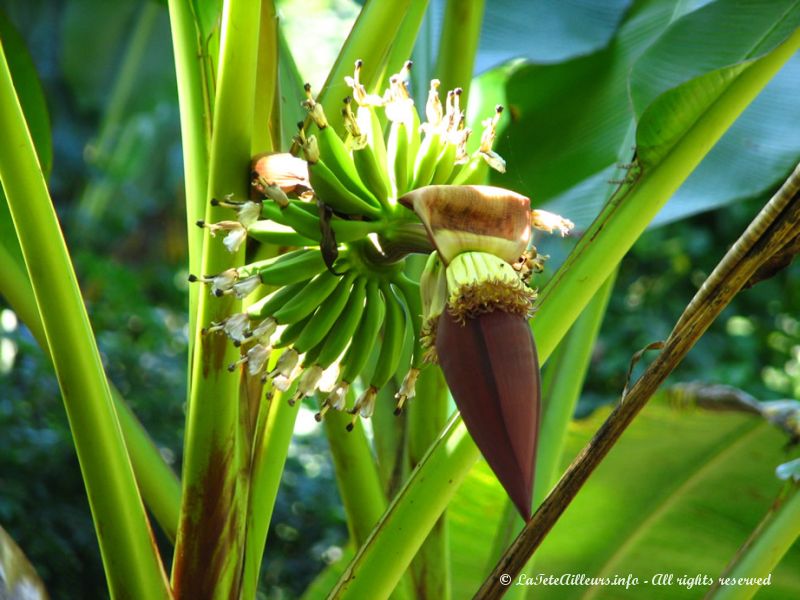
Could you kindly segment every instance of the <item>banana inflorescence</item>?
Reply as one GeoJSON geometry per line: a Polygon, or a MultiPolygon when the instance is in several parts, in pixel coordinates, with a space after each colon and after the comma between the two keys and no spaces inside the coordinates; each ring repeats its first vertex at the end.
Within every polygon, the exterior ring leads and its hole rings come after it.
{"type": "MultiPolygon", "coordinates": [[[[285,153],[257,155],[251,168],[252,198],[212,200],[212,205],[235,211],[235,218],[214,223],[198,222],[212,237],[223,233],[226,248],[235,253],[249,239],[291,250],[277,256],[207,276],[190,276],[190,280],[205,282],[215,296],[232,294],[251,301],[244,312],[208,326],[203,333],[227,335],[241,350],[241,357],[231,366],[284,390],[293,403],[322,390],[317,420],[329,410],[348,410],[353,416],[349,430],[359,416],[371,416],[378,391],[396,376],[398,385],[396,413],[412,398],[420,368],[435,359],[436,324],[441,314],[455,303],[453,289],[461,289],[476,268],[481,274],[499,269],[507,303],[520,314],[529,312],[532,293],[508,259],[481,252],[487,233],[454,232],[464,243],[452,241],[430,217],[429,194],[458,190],[479,202],[498,195],[497,188],[463,187],[483,180],[487,166],[503,172],[506,163],[491,149],[502,107],[486,120],[478,149],[471,154],[466,150],[471,130],[465,126],[460,89],[450,90],[441,102],[438,79],[431,82],[422,125],[408,90],[410,62],[389,78],[389,87],[383,95],[372,94],[360,79],[362,63],[357,60],[353,76],[345,79],[352,92],[340,106],[345,131],[335,132],[309,85],[305,85],[307,123],[300,123],[294,143],[304,159],[285,153]],[[421,285],[406,275],[402,258],[410,252],[432,252],[421,285]]],[[[516,258],[526,249],[529,240],[498,240],[495,247],[516,258]]],[[[545,218],[539,219],[555,229],[566,226],[545,218]]],[[[540,265],[531,257],[526,273],[540,265]]],[[[530,210],[526,202],[526,224],[530,224],[530,210]]]]}

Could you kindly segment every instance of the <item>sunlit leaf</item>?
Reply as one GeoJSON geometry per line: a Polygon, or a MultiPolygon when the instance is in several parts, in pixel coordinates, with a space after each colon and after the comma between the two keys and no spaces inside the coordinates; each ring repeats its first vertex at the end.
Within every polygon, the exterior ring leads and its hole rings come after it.
{"type": "MultiPolygon", "coordinates": [[[[563,515],[536,555],[536,573],[558,577],[565,573],[584,573],[588,577],[633,574],[642,582],[657,573],[718,575],[773,502],[782,484],[774,475],[775,466],[785,460],[783,434],[756,417],[714,412],[681,412],[655,399],[632,425],[563,515]]],[[[494,564],[485,541],[495,535],[497,513],[491,509],[502,497],[502,490],[483,464],[477,465],[449,509],[451,544],[460,550],[453,557],[454,597],[468,597],[476,591],[481,575],[494,564]]],[[[800,547],[795,547],[773,574],[772,585],[761,592],[764,598],[786,598],[800,595],[800,574],[793,567],[800,558],[800,547]]],[[[565,455],[571,458],[582,448],[609,413],[602,409],[586,420],[575,422],[569,434],[565,455]]],[[[617,588],[591,588],[583,586],[538,586],[536,598],[579,598],[600,596],[617,588]]],[[[677,585],[656,588],[644,583],[625,592],[627,598],[687,598],[687,590],[677,585]]]]}
{"type": "MultiPolygon", "coordinates": [[[[697,115],[725,89],[725,81],[751,63],[741,63],[769,51],[798,24],[797,3],[786,0],[766,8],[763,3],[727,0],[703,5],[663,0],[639,3],[631,11],[608,49],[585,57],[551,66],[526,65],[517,69],[509,79],[507,93],[513,121],[501,137],[498,151],[508,160],[508,175],[493,179],[530,195],[535,203],[570,217],[580,228],[588,225],[625,171],[619,164],[631,160],[634,142],[634,106],[643,115],[638,134],[639,154],[645,161],[657,161],[671,142],[679,138],[697,115]],[[727,75],[700,73],[732,64],[727,75]],[[732,36],[730,28],[717,26],[718,20],[743,31],[740,35],[732,36]],[[643,147],[661,144],[658,156],[643,147]],[[746,19],[738,13],[758,12],[758,18],[746,19]],[[659,141],[647,131],[671,137],[659,141]],[[688,81],[684,87],[668,92],[671,86],[688,81]],[[634,77],[629,94],[628,81],[632,67],[634,77]],[[704,100],[699,104],[698,90],[705,90],[704,100]],[[644,109],[653,98],[659,106],[644,109]],[[702,81],[689,81],[700,74],[702,81]]],[[[777,184],[800,155],[800,107],[791,100],[800,91],[800,72],[795,58],[750,107],[665,208],[657,221],[662,223],[759,194],[777,184]]]]}
{"type": "Polygon", "coordinates": [[[527,194],[538,207],[559,200],[550,207],[557,213],[567,215],[580,227],[589,223],[611,188],[607,182],[618,161],[630,159],[633,150],[623,144],[633,121],[627,93],[627,80],[630,67],[647,45],[668,23],[674,8],[672,0],[651,2],[630,15],[609,47],[593,54],[554,65],[523,65],[514,72],[506,86],[511,121],[499,139],[498,151],[508,162],[508,174],[494,176],[492,181],[527,194]],[[583,211],[577,201],[590,207],[588,211],[583,211]]]}
{"type": "Polygon", "coordinates": [[[694,122],[747,67],[750,62],[768,53],[789,36],[800,24],[800,3],[795,0],[776,0],[766,3],[755,0],[718,0],[674,22],[639,58],[633,68],[630,79],[630,97],[638,119],[637,134],[637,151],[639,159],[645,167],[659,162],[694,122]]]}

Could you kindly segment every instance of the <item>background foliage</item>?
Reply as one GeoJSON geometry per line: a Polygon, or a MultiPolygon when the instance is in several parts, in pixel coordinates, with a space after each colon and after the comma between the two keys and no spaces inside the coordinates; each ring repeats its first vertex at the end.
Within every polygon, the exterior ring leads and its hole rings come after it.
{"type": "MultiPolygon", "coordinates": [[[[179,125],[167,11],[157,2],[78,0],[53,2],[2,0],[0,11],[24,38],[44,88],[52,134],[53,166],[50,183],[109,375],[175,467],[180,466],[186,378],[186,258],[179,125]]],[[[613,86],[619,53],[627,52],[625,33],[643,12],[661,10],[675,3],[618,1],[603,3],[564,2],[561,9],[545,10],[547,3],[489,2],[477,70],[503,65],[481,77],[489,83],[473,91],[473,105],[491,103],[498,94],[509,104],[512,124],[501,136],[500,151],[510,163],[503,185],[526,192],[584,226],[602,198],[583,195],[581,184],[615,177],[615,157],[631,116],[625,89],[613,86]],[[571,97],[583,119],[567,130],[551,116],[553,104],[571,97]],[[533,19],[539,29],[522,36],[514,23],[533,19]],[[492,87],[492,77],[511,72],[508,86],[492,87]],[[598,138],[610,144],[613,153],[597,147],[598,138]]],[[[800,107],[790,101],[800,79],[800,62],[796,57],[710,156],[661,216],[671,224],[647,232],[622,264],[578,410],[581,417],[618,398],[631,355],[647,343],[664,338],[691,295],[799,156],[800,107]],[[713,180],[720,165],[734,162],[739,179],[713,180]],[[756,160],[740,151],[743,143],[758,150],[756,160]]],[[[56,382],[47,359],[8,308],[0,311],[0,521],[37,567],[53,598],[92,597],[106,587],[89,513],[56,382]]],[[[686,360],[674,378],[733,384],[762,399],[797,397],[800,390],[800,324],[793,309],[800,301],[797,266],[739,296],[686,360]]],[[[310,411],[301,411],[271,528],[264,576],[272,597],[298,596],[319,571],[345,553],[347,532],[323,433],[314,425],[310,411]]],[[[287,36],[306,79],[321,83],[359,6],[345,0],[279,2],[287,23],[287,36]]],[[[435,1],[415,57],[420,82],[430,74],[442,6],[435,1]]],[[[548,272],[563,258],[570,242],[547,241],[542,250],[552,256],[548,272]]],[[[481,465],[470,478],[483,480],[489,506],[499,490],[481,465]]],[[[772,436],[769,460],[781,459],[772,436]]],[[[687,12],[708,2],[685,3],[687,12]]]]}

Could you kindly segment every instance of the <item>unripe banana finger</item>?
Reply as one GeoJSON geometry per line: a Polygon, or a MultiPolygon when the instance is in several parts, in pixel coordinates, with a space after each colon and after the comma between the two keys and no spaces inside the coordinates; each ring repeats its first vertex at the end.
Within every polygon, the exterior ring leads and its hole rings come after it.
{"type": "Polygon", "coordinates": [[[311,316],[310,320],[293,344],[295,349],[301,354],[306,352],[322,341],[329,332],[342,313],[347,303],[352,285],[356,275],[351,272],[341,278],[336,288],[311,316]]]}
{"type": "Polygon", "coordinates": [[[335,210],[346,214],[363,215],[373,217],[379,217],[381,213],[380,209],[348,190],[329,168],[322,161],[310,166],[309,172],[311,184],[318,198],[323,202],[335,210]]]}
{"type": "Polygon", "coordinates": [[[345,350],[351,341],[364,313],[365,305],[367,278],[359,277],[354,284],[346,305],[342,313],[322,343],[323,347],[315,362],[324,369],[331,365],[345,350]]]}
{"type": "Polygon", "coordinates": [[[365,308],[362,320],[357,329],[351,343],[340,362],[340,380],[349,384],[362,372],[368,361],[379,335],[386,314],[385,302],[381,294],[379,283],[375,280],[371,280],[367,283],[365,308]]]}
{"type": "Polygon", "coordinates": [[[246,311],[248,315],[251,319],[255,319],[264,318],[272,316],[273,312],[279,308],[286,302],[297,295],[308,282],[305,280],[286,286],[282,287],[248,307],[246,311]]]}
{"type": "Polygon", "coordinates": [[[390,183],[389,173],[387,169],[387,153],[386,144],[383,133],[383,127],[376,111],[370,107],[359,107],[357,114],[357,120],[362,132],[367,136],[367,147],[373,154],[379,175],[388,194],[391,188],[390,183]]]}
{"type": "Polygon", "coordinates": [[[384,322],[384,332],[380,350],[374,371],[370,379],[370,387],[379,389],[385,385],[397,370],[402,355],[406,329],[405,308],[389,283],[381,286],[386,306],[386,316],[384,322]]]}
{"type": "Polygon", "coordinates": [[[280,334],[277,340],[273,345],[274,348],[283,348],[292,345],[301,334],[305,328],[312,319],[313,315],[309,315],[304,319],[286,326],[280,334]]]}
{"type": "Polygon", "coordinates": [[[240,280],[253,275],[258,275],[263,283],[269,285],[287,285],[308,279],[325,269],[325,264],[321,254],[318,250],[304,249],[297,254],[291,253],[263,261],[259,261],[238,269],[240,280]]]}
{"type": "Polygon", "coordinates": [[[365,200],[376,207],[381,205],[378,199],[367,187],[362,180],[354,162],[342,140],[331,127],[327,126],[320,130],[317,138],[320,152],[320,158],[339,180],[346,189],[365,200]]]}
{"type": "Polygon", "coordinates": [[[248,237],[260,242],[280,246],[303,246],[316,245],[318,242],[302,235],[295,230],[295,228],[268,220],[261,220],[248,227],[247,232],[248,237]]]}
{"type": "Polygon", "coordinates": [[[402,122],[394,122],[391,124],[387,148],[387,158],[390,169],[390,179],[394,196],[398,197],[405,193],[408,189],[409,177],[409,158],[408,137],[406,125],[402,122]]]}
{"type": "Polygon", "coordinates": [[[339,282],[339,277],[326,270],[321,272],[308,282],[298,294],[277,310],[272,315],[279,324],[290,324],[298,321],[313,313],[335,289],[339,282]]]}
{"type": "Polygon", "coordinates": [[[371,233],[378,232],[385,226],[379,222],[371,221],[352,221],[335,218],[329,222],[334,232],[337,242],[344,243],[363,240],[371,233]]]}
{"type": "Polygon", "coordinates": [[[411,104],[411,121],[407,125],[407,129],[406,133],[408,137],[408,162],[409,182],[413,176],[414,162],[420,148],[421,143],[420,134],[420,118],[415,106],[411,104]]]}
{"type": "Polygon", "coordinates": [[[436,131],[427,133],[421,144],[417,154],[414,169],[414,175],[412,189],[422,187],[428,185],[433,177],[437,164],[440,155],[443,151],[442,139],[439,132],[436,131]]]}
{"type": "Polygon", "coordinates": [[[403,274],[395,282],[403,296],[408,310],[411,325],[413,341],[413,354],[410,367],[419,369],[422,365],[424,352],[421,343],[422,319],[422,305],[420,291],[420,285],[413,281],[403,274]]]}
{"type": "Polygon", "coordinates": [[[435,185],[438,184],[444,184],[448,182],[452,175],[456,166],[455,164],[456,154],[456,144],[447,142],[437,160],[435,170],[430,183],[435,185]]]}
{"type": "MultiPolygon", "coordinates": [[[[283,224],[292,228],[300,234],[306,237],[314,240],[318,240],[320,236],[320,229],[319,220],[317,216],[309,211],[307,207],[310,203],[295,201],[290,201],[288,205],[278,209],[277,214],[270,214],[269,218],[274,221],[283,224]]],[[[316,210],[316,205],[310,207],[316,210]]]]}
{"type": "Polygon", "coordinates": [[[475,185],[480,184],[485,181],[488,173],[488,166],[484,160],[479,156],[473,156],[460,170],[451,181],[452,185],[475,185]]]}
{"type": "Polygon", "coordinates": [[[353,161],[363,181],[383,207],[391,207],[388,200],[390,193],[388,182],[384,179],[381,167],[378,165],[376,157],[368,145],[363,148],[359,149],[353,151],[353,161]]]}

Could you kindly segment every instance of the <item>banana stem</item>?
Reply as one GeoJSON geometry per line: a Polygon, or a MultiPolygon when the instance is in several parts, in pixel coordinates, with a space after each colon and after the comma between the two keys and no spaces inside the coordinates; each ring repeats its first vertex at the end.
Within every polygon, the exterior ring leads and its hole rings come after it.
{"type": "Polygon", "coordinates": [[[76,277],[23,112],[18,99],[2,46],[0,41],[0,127],[5,141],[0,146],[0,178],[14,223],[61,389],[89,501],[110,591],[112,597],[169,598],[169,587],[137,486],[95,340],[76,277]]]}
{"type": "Polygon", "coordinates": [[[448,0],[446,5],[437,63],[435,71],[441,81],[442,89],[447,90],[459,87],[463,88],[462,105],[467,106],[468,93],[473,74],[484,10],[484,0],[448,0]]]}
{"type": "MultiPolygon", "coordinates": [[[[185,442],[182,506],[172,572],[173,587],[177,598],[240,596],[248,484],[242,457],[249,457],[252,440],[244,438],[239,415],[239,381],[224,366],[239,359],[239,352],[220,334],[203,337],[199,326],[221,321],[240,309],[240,302],[229,296],[218,298],[200,292],[195,330],[189,333],[195,340],[185,442]]],[[[211,223],[227,219],[227,210],[210,204],[210,198],[221,198],[231,193],[245,198],[249,192],[245,174],[250,163],[260,16],[260,1],[228,0],[224,6],[222,44],[215,102],[205,222],[211,223]]],[[[220,244],[214,244],[205,228],[201,273],[218,273],[242,264],[244,251],[232,255],[220,244]]]]}
{"type": "MultiPolygon", "coordinates": [[[[194,224],[204,217],[207,192],[210,129],[209,124],[210,117],[205,93],[208,83],[204,79],[202,50],[193,16],[193,9],[189,0],[168,0],[175,60],[182,141],[187,221],[189,272],[196,273],[200,271],[203,236],[203,231],[194,224]]],[[[196,329],[200,289],[189,288],[189,345],[187,375],[189,379],[186,390],[190,390],[194,341],[193,333],[196,329]]]]}
{"type": "Polygon", "coordinates": [[[274,509],[279,487],[287,456],[300,403],[291,406],[280,392],[276,391],[267,410],[262,411],[266,416],[265,423],[258,423],[254,447],[250,499],[250,509],[247,516],[247,548],[245,554],[241,599],[255,598],[269,525],[274,509]]]}

